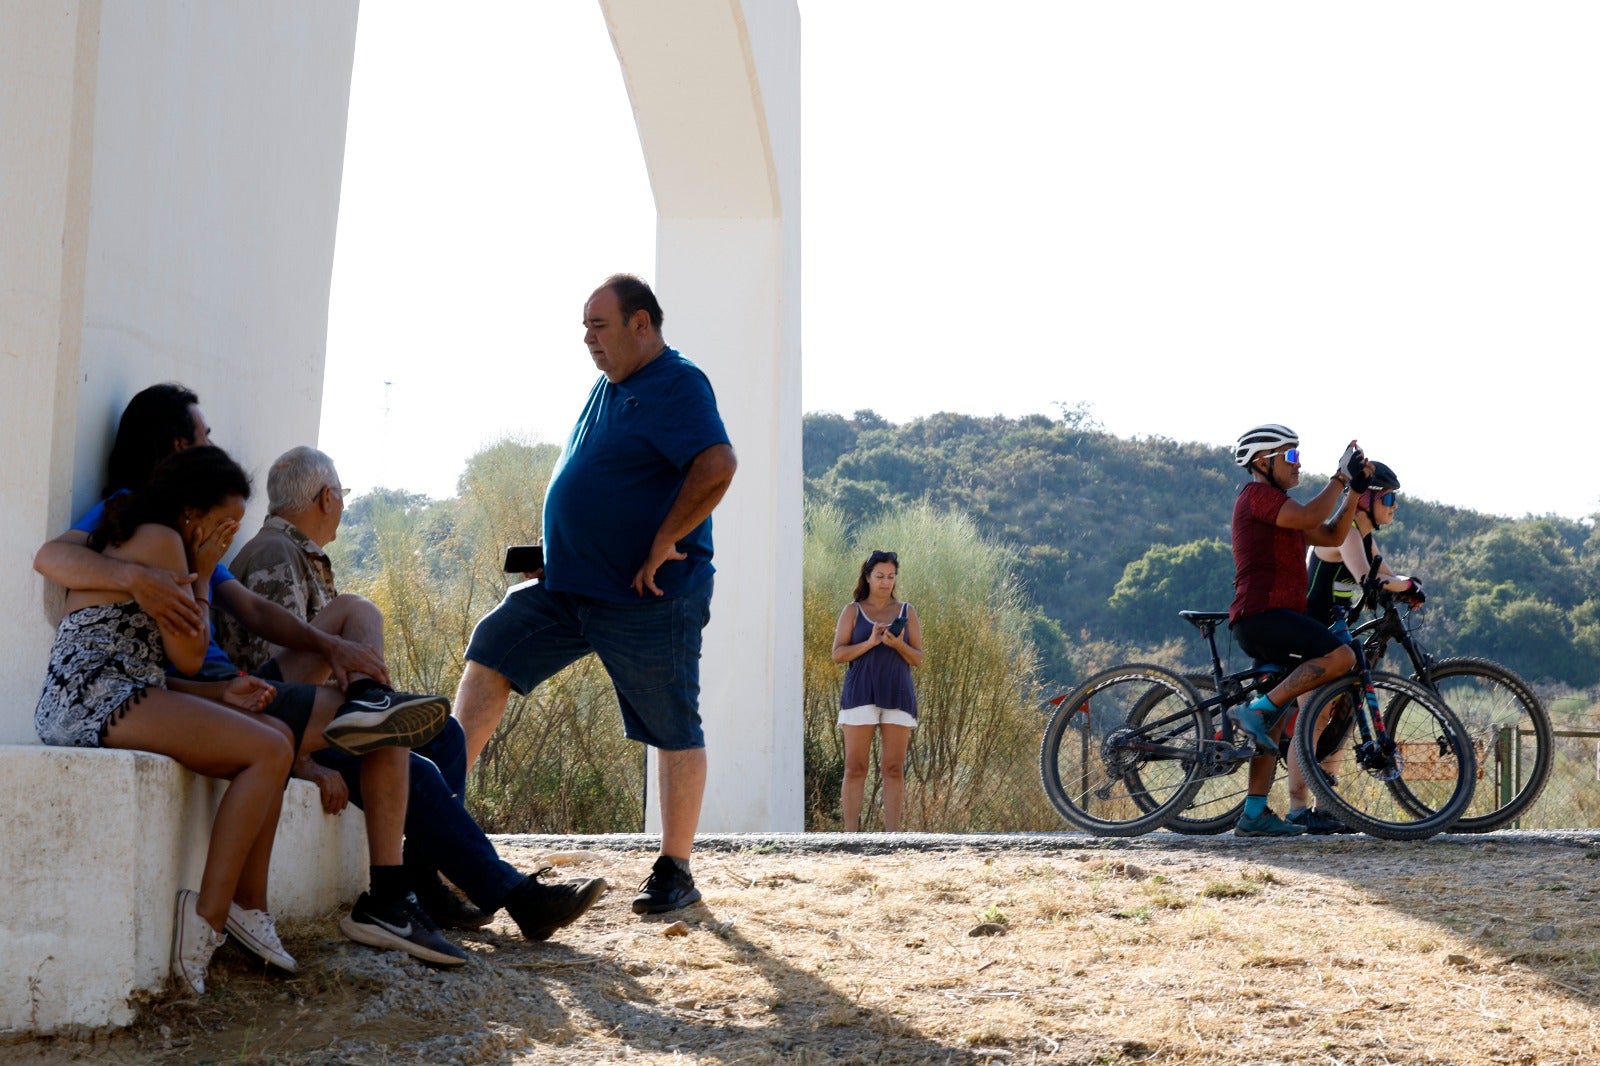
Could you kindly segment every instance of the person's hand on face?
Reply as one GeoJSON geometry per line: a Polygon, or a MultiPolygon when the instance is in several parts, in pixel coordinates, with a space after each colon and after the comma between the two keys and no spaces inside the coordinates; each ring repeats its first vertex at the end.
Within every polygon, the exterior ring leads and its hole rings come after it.
{"type": "Polygon", "coordinates": [[[193,566],[198,570],[213,569],[227,552],[240,527],[240,522],[235,518],[223,517],[210,524],[202,520],[192,524],[189,540],[189,553],[193,566]]]}

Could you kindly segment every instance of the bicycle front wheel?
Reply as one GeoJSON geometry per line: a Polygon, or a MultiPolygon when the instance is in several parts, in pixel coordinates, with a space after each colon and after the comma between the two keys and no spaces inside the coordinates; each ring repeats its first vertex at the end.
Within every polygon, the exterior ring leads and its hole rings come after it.
{"type": "Polygon", "coordinates": [[[1452,827],[1472,801],[1477,764],[1466,728],[1437,695],[1418,683],[1391,674],[1372,674],[1383,729],[1371,720],[1359,677],[1339,679],[1304,698],[1293,739],[1301,769],[1321,807],[1340,818],[1348,827],[1382,838],[1400,840],[1423,839],[1452,827]],[[1338,750],[1317,761],[1317,723],[1353,713],[1367,722],[1369,737],[1353,726],[1338,750]]]}
{"type": "Polygon", "coordinates": [[[1131,836],[1155,830],[1187,806],[1202,783],[1201,738],[1210,737],[1209,715],[1197,706],[1201,702],[1192,685],[1173,672],[1155,665],[1132,664],[1105,670],[1058,700],[1041,746],[1040,768],[1042,784],[1051,803],[1069,823],[1099,836],[1131,836]]]}
{"type": "Polygon", "coordinates": [[[1480,778],[1471,803],[1452,831],[1478,833],[1499,829],[1525,814],[1542,792],[1552,770],[1554,740],[1549,717],[1531,686],[1511,670],[1493,661],[1474,657],[1451,657],[1434,662],[1424,677],[1412,677],[1434,689],[1467,729],[1478,761],[1480,778]]]}

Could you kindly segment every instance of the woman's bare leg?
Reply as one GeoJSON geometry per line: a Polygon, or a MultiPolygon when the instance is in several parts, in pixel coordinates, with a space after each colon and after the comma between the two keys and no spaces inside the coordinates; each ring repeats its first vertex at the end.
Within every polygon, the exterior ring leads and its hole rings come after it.
{"type": "MultiPolygon", "coordinates": [[[[277,804],[264,821],[241,870],[233,898],[243,909],[267,911],[269,869],[284,793],[281,788],[277,794],[277,804]]],[[[289,727],[277,719],[262,714],[256,720],[280,733],[286,744],[292,744],[293,736],[289,727]]]]}
{"type": "Polygon", "coordinates": [[[866,778],[868,773],[872,740],[876,726],[842,726],[845,747],[844,774],[841,792],[842,830],[848,832],[856,832],[860,830],[866,778]]]}
{"type": "Polygon", "coordinates": [[[196,910],[216,930],[221,931],[242,872],[269,815],[275,820],[293,757],[291,745],[280,732],[253,716],[201,698],[154,688],[110,724],[104,740],[105,747],[153,752],[171,757],[188,769],[204,776],[231,780],[213,821],[196,910]]]}
{"type": "Polygon", "coordinates": [[[883,790],[883,804],[885,831],[896,832],[901,830],[904,792],[904,768],[907,751],[913,728],[905,726],[885,724],[881,727],[880,762],[880,771],[883,790]]]}

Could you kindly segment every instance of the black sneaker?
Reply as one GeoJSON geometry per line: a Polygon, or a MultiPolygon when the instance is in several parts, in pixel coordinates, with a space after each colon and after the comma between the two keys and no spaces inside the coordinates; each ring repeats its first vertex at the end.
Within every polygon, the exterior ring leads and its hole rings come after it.
{"type": "Polygon", "coordinates": [[[607,883],[601,878],[591,878],[580,882],[564,883],[545,883],[539,878],[544,871],[526,877],[510,890],[502,906],[515,922],[524,938],[530,941],[545,941],[558,930],[573,923],[593,905],[607,889],[607,883]]]}
{"type": "Polygon", "coordinates": [[[442,929],[473,931],[483,928],[493,920],[493,915],[483,911],[453,891],[442,882],[436,872],[430,875],[413,876],[411,880],[415,887],[414,893],[430,918],[442,929]]]}
{"type": "Polygon", "coordinates": [[[1285,818],[1289,823],[1303,826],[1308,834],[1317,835],[1348,833],[1353,831],[1337,817],[1313,808],[1307,808],[1297,811],[1291,811],[1285,818]]]}
{"type": "Polygon", "coordinates": [[[467,954],[444,937],[417,901],[415,894],[409,893],[388,906],[379,906],[368,893],[362,893],[349,915],[339,922],[340,930],[353,941],[379,948],[402,950],[424,962],[443,967],[461,966],[467,961],[467,954]]]}
{"type": "Polygon", "coordinates": [[[632,911],[637,914],[652,914],[663,913],[686,907],[701,900],[701,894],[694,884],[693,877],[688,871],[681,869],[673,859],[665,855],[660,855],[655,862],[651,873],[643,883],[632,903],[632,911]]]}
{"type": "Polygon", "coordinates": [[[346,700],[324,731],[324,736],[330,745],[348,754],[359,755],[383,746],[417,747],[433,739],[443,728],[450,713],[450,701],[444,697],[402,693],[379,687],[358,700],[346,700]]]}

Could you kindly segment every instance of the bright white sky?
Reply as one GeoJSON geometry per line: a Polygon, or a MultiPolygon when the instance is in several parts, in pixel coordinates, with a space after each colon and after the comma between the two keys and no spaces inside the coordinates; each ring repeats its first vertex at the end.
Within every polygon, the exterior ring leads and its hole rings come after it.
{"type": "MultiPolygon", "coordinates": [[[[803,0],[803,407],[807,412],[874,409],[897,423],[939,411],[1016,416],[1084,402],[1111,433],[1223,444],[1258,421],[1282,421],[1300,432],[1310,472],[1326,473],[1351,436],[1396,468],[1409,494],[1493,513],[1583,516],[1600,512],[1594,435],[1600,291],[1600,6],[1584,3],[1118,3],[803,0]]],[[[429,0],[380,0],[361,8],[332,298],[321,443],[358,493],[379,484],[448,497],[468,455],[506,433],[559,444],[597,375],[581,341],[581,302],[613,270],[654,275],[654,209],[625,90],[596,0],[440,5],[429,0]]]]}

